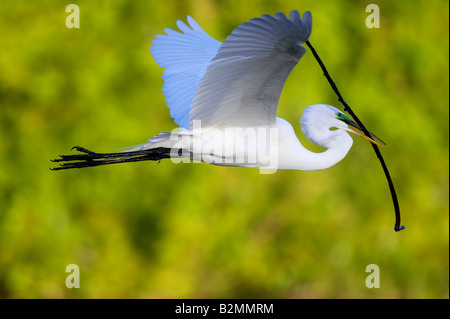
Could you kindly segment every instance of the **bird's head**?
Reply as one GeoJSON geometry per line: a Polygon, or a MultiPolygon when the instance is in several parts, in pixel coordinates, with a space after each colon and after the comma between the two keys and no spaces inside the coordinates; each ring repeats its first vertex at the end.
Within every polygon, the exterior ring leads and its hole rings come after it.
{"type": "Polygon", "coordinates": [[[333,106],[322,104],[318,104],[307,107],[304,112],[300,122],[301,123],[303,132],[310,141],[318,145],[328,148],[332,138],[338,135],[333,134],[333,130],[342,130],[356,134],[377,145],[381,146],[375,139],[384,144],[386,144],[383,141],[370,132],[370,138],[364,134],[361,127],[342,112],[333,106]]]}

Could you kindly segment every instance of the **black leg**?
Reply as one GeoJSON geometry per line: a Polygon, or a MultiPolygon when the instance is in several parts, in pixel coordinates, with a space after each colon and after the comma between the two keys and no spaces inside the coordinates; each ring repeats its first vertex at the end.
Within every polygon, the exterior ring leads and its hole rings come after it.
{"type": "MultiPolygon", "coordinates": [[[[75,146],[74,149],[85,154],[69,155],[60,155],[59,159],[50,160],[53,162],[57,162],[61,163],[59,167],[49,168],[53,171],[59,170],[77,168],[91,167],[105,165],[122,163],[144,161],[148,160],[157,161],[171,157],[171,149],[162,147],[140,151],[136,151],[113,153],[99,153],[93,152],[82,147],[75,146]]],[[[177,153],[180,157],[182,153],[180,149],[177,153]]]]}

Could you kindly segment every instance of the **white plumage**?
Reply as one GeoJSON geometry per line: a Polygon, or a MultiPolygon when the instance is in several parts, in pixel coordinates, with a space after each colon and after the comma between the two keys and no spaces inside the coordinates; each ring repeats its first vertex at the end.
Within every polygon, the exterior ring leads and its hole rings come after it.
{"type": "Polygon", "coordinates": [[[276,116],[279,99],[287,77],[307,50],[301,46],[308,40],[312,30],[312,18],[310,12],[305,12],[302,19],[297,11],[292,11],[288,18],[282,13],[277,13],[273,16],[265,15],[240,25],[221,43],[212,38],[188,15],[187,23],[178,20],[176,24],[181,32],[165,29],[166,35],[157,35],[151,48],[151,52],[157,63],[163,68],[164,92],[171,116],[179,127],[177,131],[161,133],[149,139],[149,142],[120,153],[96,153],[80,147],[75,147],[85,155],[64,155],[56,162],[65,162],[59,169],[77,168],[147,160],[158,160],[170,157],[173,161],[186,160],[201,161],[217,165],[255,167],[272,172],[278,169],[305,170],[326,169],[344,158],[352,146],[352,139],[346,131],[356,133],[376,144],[374,140],[360,132],[361,128],[336,108],[320,104],[307,107],[301,121],[305,135],[311,141],[326,148],[325,152],[315,153],[303,148],[290,123],[276,116]]]}
{"type": "Polygon", "coordinates": [[[153,42],[151,52],[157,63],[164,68],[164,84],[163,88],[170,114],[182,130],[177,133],[162,133],[152,138],[138,149],[143,150],[160,147],[184,150],[191,158],[218,165],[256,167],[267,169],[281,169],[314,170],[328,168],[343,159],[352,145],[352,140],[346,131],[359,133],[348,126],[359,127],[336,108],[325,105],[310,106],[306,109],[301,121],[305,135],[313,142],[328,149],[323,153],[313,153],[304,148],[298,140],[292,127],[287,121],[276,117],[279,98],[287,77],[307,50],[301,45],[308,40],[312,30],[311,12],[305,12],[302,19],[297,11],[292,11],[288,19],[283,13],[256,18],[240,25],[221,43],[210,37],[189,15],[187,19],[189,26],[178,20],[177,25],[182,33],[165,28],[166,35],[159,35],[153,42]],[[253,160],[253,154],[257,154],[257,161],[253,160]],[[255,134],[250,133],[249,129],[255,130],[255,134]],[[338,130],[329,131],[333,127],[338,130]]]}
{"type": "Polygon", "coordinates": [[[170,115],[181,128],[189,129],[189,117],[190,107],[196,90],[212,58],[216,55],[221,43],[210,37],[189,15],[187,18],[190,27],[181,21],[177,21],[177,27],[185,33],[180,33],[170,29],[165,29],[166,35],[157,35],[151,48],[152,55],[159,66],[165,68],[163,72],[164,85],[163,88],[167,103],[170,109],[170,115]]]}
{"type": "Polygon", "coordinates": [[[167,35],[159,36],[153,42],[151,49],[152,54],[159,66],[165,68],[163,78],[165,82],[163,89],[171,115],[182,128],[192,128],[192,120],[201,120],[203,127],[225,124],[247,126],[273,123],[275,121],[277,106],[283,85],[292,70],[306,51],[301,45],[308,39],[312,28],[311,14],[306,12],[302,20],[297,11],[292,11],[289,20],[283,13],[277,13],[274,17],[266,15],[242,24],[232,32],[222,44],[212,38],[189,16],[187,20],[192,29],[181,21],[177,21],[177,25],[183,34],[170,29],[165,29],[167,35]],[[185,120],[189,115],[189,126],[185,120]]]}

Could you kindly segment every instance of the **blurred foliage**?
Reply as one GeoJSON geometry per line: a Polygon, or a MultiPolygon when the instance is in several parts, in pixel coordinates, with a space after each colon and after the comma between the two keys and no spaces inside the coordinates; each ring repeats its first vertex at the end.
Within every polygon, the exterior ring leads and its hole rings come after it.
{"type": "MultiPolygon", "coordinates": [[[[238,1],[176,0],[154,1],[72,1],[80,5],[80,29],[66,29],[66,1],[0,1],[0,218],[0,298],[230,298],[251,297],[288,298],[448,298],[449,278],[449,90],[448,1],[268,1],[256,0],[238,1]],[[393,232],[394,214],[390,195],[383,171],[370,145],[358,137],[346,159],[330,169],[313,172],[280,171],[272,175],[260,175],[257,169],[215,167],[207,164],[139,163],[52,173],[49,160],[77,145],[101,152],[144,142],[152,136],[175,127],[163,100],[161,71],[148,52],[151,41],[167,27],[175,28],[175,21],[190,15],[211,35],[222,42],[237,25],[259,15],[293,10],[312,11],[314,24],[311,40],[345,98],[369,129],[388,142],[382,151],[396,186],[406,231],[393,232]],[[76,263],[81,269],[81,289],[66,289],[66,265],[76,263]],[[367,29],[365,7],[372,2],[380,6],[381,28],[367,29]],[[381,289],[368,289],[365,285],[367,264],[379,265],[381,289]]],[[[280,101],[279,116],[297,124],[305,106],[322,102],[341,107],[309,51],[290,75],[280,101]]],[[[310,150],[321,150],[304,138],[299,125],[295,125],[299,138],[310,150]]]]}

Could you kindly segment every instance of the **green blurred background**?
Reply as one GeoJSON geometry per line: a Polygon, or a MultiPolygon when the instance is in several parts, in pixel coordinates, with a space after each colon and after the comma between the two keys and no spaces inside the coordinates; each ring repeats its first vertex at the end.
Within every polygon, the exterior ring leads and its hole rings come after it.
{"type": "MultiPolygon", "coordinates": [[[[176,1],[2,1],[0,7],[0,298],[414,298],[449,298],[449,90],[448,1],[236,1],[176,1]],[[393,206],[385,177],[370,144],[357,137],[346,159],[330,169],[315,172],[279,171],[273,175],[261,175],[257,169],[227,168],[202,164],[182,164],[145,162],[52,173],[50,159],[69,152],[74,144],[102,152],[145,142],[150,136],[175,128],[163,98],[161,72],[148,51],[151,41],[167,27],[175,28],[175,21],[190,15],[212,36],[221,41],[241,23],[259,15],[294,10],[313,12],[312,41],[343,95],[368,128],[388,143],[382,150],[397,189],[405,231],[395,234],[393,206]],[[81,289],[66,289],[66,265],[74,263],[81,268],[81,289]],[[80,29],[67,29],[65,7],[73,2],[80,6],[80,29]],[[365,7],[371,3],[380,5],[380,29],[367,29],[365,7]],[[380,269],[380,289],[368,289],[365,285],[367,264],[377,264],[380,269]]],[[[315,152],[323,150],[306,140],[297,124],[305,107],[319,102],[341,107],[309,51],[290,75],[280,101],[279,115],[294,124],[301,142],[315,152]]]]}

